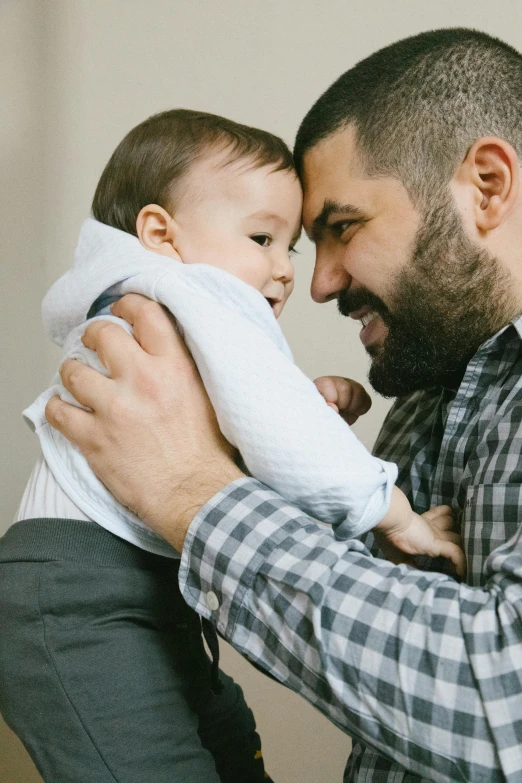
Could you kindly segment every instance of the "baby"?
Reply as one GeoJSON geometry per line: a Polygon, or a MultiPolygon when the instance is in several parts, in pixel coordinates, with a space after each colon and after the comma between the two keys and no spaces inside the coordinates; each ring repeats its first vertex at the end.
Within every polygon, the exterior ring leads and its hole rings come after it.
{"type": "MultiPolygon", "coordinates": [[[[364,409],[350,381],[339,378],[321,379],[315,388],[295,366],[276,321],[293,289],[294,270],[291,257],[300,234],[302,195],[288,147],[274,135],[207,114],[179,109],[151,117],[128,134],[115,151],[100,179],[93,202],[93,217],[83,227],[73,268],[49,291],[44,304],[44,320],[49,334],[65,351],[107,374],[108,370],[80,343],[87,319],[101,317],[129,326],[110,315],[110,303],[131,290],[161,301],[173,314],[198,366],[225,437],[236,447],[250,472],[308,512],[332,525],[340,538],[374,529],[384,552],[396,562],[420,554],[450,558],[459,574],[465,565],[448,506],[417,515],[395,483],[396,467],[369,456],[343,419],[352,420],[364,409]]],[[[47,634],[44,649],[39,625],[32,633],[24,624],[28,605],[17,606],[10,635],[19,651],[29,644],[33,652],[31,687],[36,708],[29,717],[16,708],[28,686],[21,672],[11,678],[12,704],[3,708],[7,720],[29,748],[44,780],[95,780],[98,765],[129,781],[266,781],[255,723],[237,685],[217,668],[217,638],[210,624],[202,627],[213,661],[204,654],[199,620],[182,602],[177,586],[178,554],[114,499],[92,473],[80,452],[47,425],[43,412],[48,398],[57,392],[68,398],[58,379],[24,414],[39,436],[43,453],[28,484],[15,525],[3,539],[0,557],[10,547],[25,554],[21,561],[47,563],[37,602],[24,571],[18,578],[27,585],[19,600],[37,604],[47,634]]]]}

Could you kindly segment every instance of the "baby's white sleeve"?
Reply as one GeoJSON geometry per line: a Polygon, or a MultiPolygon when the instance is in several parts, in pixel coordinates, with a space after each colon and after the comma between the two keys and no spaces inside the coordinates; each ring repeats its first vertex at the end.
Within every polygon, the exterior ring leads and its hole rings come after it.
{"type": "Polygon", "coordinates": [[[358,536],[375,526],[387,513],[397,473],[396,465],[374,458],[339,415],[327,405],[315,386],[294,363],[270,307],[258,292],[229,275],[223,277],[221,270],[200,266],[185,266],[184,284],[172,285],[166,277],[150,292],[174,314],[197,365],[214,408],[223,434],[239,450],[250,473],[311,516],[333,525],[337,536],[343,538],[358,536]]]}

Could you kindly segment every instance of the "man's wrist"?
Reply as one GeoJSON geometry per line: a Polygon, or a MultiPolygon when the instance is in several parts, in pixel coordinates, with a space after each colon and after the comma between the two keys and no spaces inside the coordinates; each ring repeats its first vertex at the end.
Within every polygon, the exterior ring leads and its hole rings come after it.
{"type": "Polygon", "coordinates": [[[202,476],[198,479],[192,478],[177,488],[170,510],[163,511],[161,523],[153,526],[178,552],[182,551],[185,538],[191,522],[204,505],[219,492],[235,480],[245,477],[245,474],[234,464],[232,463],[226,467],[209,471],[202,471],[202,476]]]}

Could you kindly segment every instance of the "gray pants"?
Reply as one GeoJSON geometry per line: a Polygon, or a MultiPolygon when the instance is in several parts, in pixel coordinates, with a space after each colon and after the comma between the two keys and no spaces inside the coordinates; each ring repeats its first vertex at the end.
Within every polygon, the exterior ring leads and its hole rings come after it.
{"type": "Polygon", "coordinates": [[[183,601],[177,583],[178,562],[139,550],[92,523],[69,520],[28,520],[15,524],[0,541],[0,711],[7,724],[20,737],[46,783],[267,783],[253,715],[245,703],[241,689],[223,672],[218,673],[223,687],[218,696],[212,689],[210,661],[203,646],[200,619],[183,601]]]}

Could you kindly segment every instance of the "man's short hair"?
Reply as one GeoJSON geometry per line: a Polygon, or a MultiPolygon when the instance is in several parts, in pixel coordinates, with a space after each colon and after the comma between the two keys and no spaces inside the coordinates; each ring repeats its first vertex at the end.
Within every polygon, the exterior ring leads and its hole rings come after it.
{"type": "Polygon", "coordinates": [[[522,152],[522,56],[511,46],[480,31],[457,28],[430,31],[399,41],[367,57],[341,76],[318,100],[305,117],[297,134],[294,155],[298,172],[302,173],[304,155],[320,141],[346,126],[353,125],[358,147],[369,175],[394,176],[402,181],[414,202],[429,203],[430,193],[446,185],[474,142],[483,135],[495,135],[510,143],[520,156],[522,152]]]}
{"type": "Polygon", "coordinates": [[[93,216],[99,221],[136,236],[136,218],[146,204],[156,203],[172,213],[182,193],[186,175],[194,163],[213,152],[223,152],[222,166],[244,160],[246,165],[255,168],[270,166],[275,170],[294,171],[293,155],[282,139],[266,131],[240,124],[217,115],[184,109],[176,109],[153,115],[130,131],[115,150],[104,170],[97,186],[92,206],[93,216]]]}

